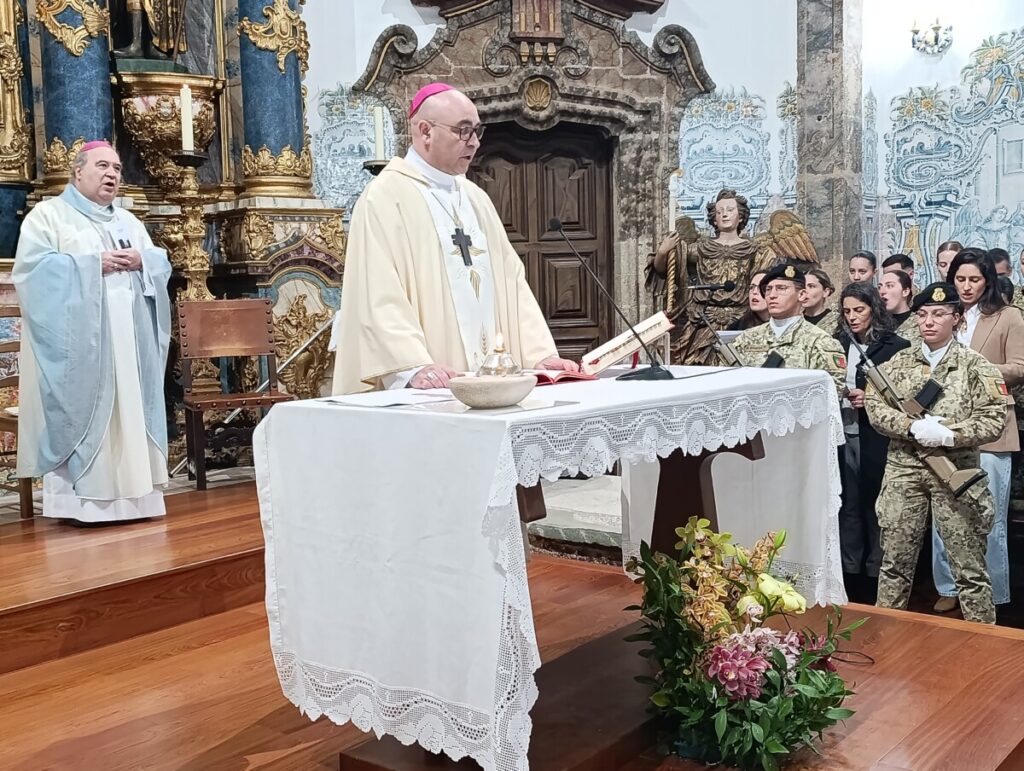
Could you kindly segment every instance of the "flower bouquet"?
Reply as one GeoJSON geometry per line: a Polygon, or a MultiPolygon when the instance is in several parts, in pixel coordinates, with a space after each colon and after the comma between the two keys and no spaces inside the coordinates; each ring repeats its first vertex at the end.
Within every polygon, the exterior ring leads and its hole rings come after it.
{"type": "Polygon", "coordinates": [[[841,613],[836,607],[823,636],[809,630],[782,632],[762,624],[773,615],[805,612],[806,602],[791,584],[770,575],[773,561],[785,543],[785,531],[764,535],[751,550],[730,543],[731,535],[710,531],[708,520],[691,517],[685,527],[677,528],[679,559],[653,552],[642,543],[640,557],[626,565],[644,587],[642,605],[630,608],[641,611],[645,630],[629,639],[647,643],[641,654],[651,659],[656,675],[639,679],[652,688],[652,710],[660,717],[671,749],[681,755],[707,762],[773,771],[792,753],[821,739],[823,731],[854,714],[841,706],[850,693],[832,661],[839,637],[848,640],[863,619],[840,631],[841,613]]]}

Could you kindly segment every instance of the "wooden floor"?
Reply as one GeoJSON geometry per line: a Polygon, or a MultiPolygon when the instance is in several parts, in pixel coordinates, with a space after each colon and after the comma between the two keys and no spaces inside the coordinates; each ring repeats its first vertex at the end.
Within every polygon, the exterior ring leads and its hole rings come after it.
{"type": "MultiPolygon", "coordinates": [[[[312,724],[282,696],[270,654],[263,604],[255,604],[0,676],[0,767],[5,771],[186,769],[190,771],[337,768],[337,754],[345,747],[365,740],[365,736],[351,727],[340,728],[323,719],[312,724]]],[[[638,598],[637,588],[622,574],[621,569],[537,555],[530,563],[530,580],[542,659],[549,660],[585,641],[632,622],[637,616],[621,610],[638,598]]]]}
{"type": "MultiPolygon", "coordinates": [[[[166,520],[112,528],[81,530],[43,519],[0,526],[0,771],[104,771],[166,769],[242,771],[246,769],[336,770],[338,752],[366,740],[356,729],[305,719],[282,695],[270,655],[263,595],[263,545],[253,484],[169,497],[166,520]]],[[[872,617],[849,646],[874,656],[875,664],[840,666],[856,693],[849,704],[858,714],[826,735],[825,757],[802,756],[791,769],[921,771],[1024,768],[1024,632],[851,605],[847,621],[865,613],[872,617]]],[[[536,630],[543,660],[548,662],[595,638],[634,622],[638,616],[622,609],[638,600],[639,590],[618,568],[536,554],[529,565],[536,630]]],[[[639,757],[630,771],[697,769],[683,762],[639,757]]],[[[813,622],[817,609],[800,623],[813,622]]]]}
{"type": "Polygon", "coordinates": [[[167,497],[167,517],[151,521],[98,528],[77,528],[45,517],[0,526],[0,674],[260,601],[264,593],[263,541],[254,484],[246,483],[200,493],[195,491],[167,497]]]}
{"type": "Polygon", "coordinates": [[[0,608],[30,605],[58,597],[146,577],[154,573],[188,566],[229,553],[264,549],[254,483],[241,483],[202,492],[189,492],[166,497],[167,516],[149,521],[96,528],[73,527],[59,520],[37,517],[0,526],[0,608]]]}

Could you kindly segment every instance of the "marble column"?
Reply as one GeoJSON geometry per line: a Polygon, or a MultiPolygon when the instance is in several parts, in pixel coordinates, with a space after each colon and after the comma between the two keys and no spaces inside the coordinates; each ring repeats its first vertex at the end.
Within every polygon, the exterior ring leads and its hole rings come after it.
{"type": "Polygon", "coordinates": [[[862,249],[861,219],[862,201],[862,98],[861,35],[862,0],[797,0],[798,47],[797,116],[797,210],[807,226],[818,254],[828,272],[842,284],[844,257],[862,249]]]}
{"type": "Polygon", "coordinates": [[[19,228],[20,217],[24,210],[27,196],[34,173],[34,148],[32,118],[32,97],[31,74],[25,6],[25,0],[0,0],[0,80],[4,84],[0,88],[0,259],[9,259],[14,256],[19,228]]]}
{"type": "Polygon", "coordinates": [[[305,25],[298,12],[299,0],[238,0],[239,30],[244,132],[242,165],[247,196],[311,197],[312,160],[305,121],[302,79],[308,65],[308,41],[305,25]]]}
{"type": "Polygon", "coordinates": [[[87,141],[99,139],[113,140],[112,100],[109,78],[109,18],[106,0],[83,0],[54,14],[41,5],[37,5],[37,16],[40,25],[44,122],[46,145],[43,152],[44,195],[58,193],[69,177],[70,167],[79,148],[87,141]]]}

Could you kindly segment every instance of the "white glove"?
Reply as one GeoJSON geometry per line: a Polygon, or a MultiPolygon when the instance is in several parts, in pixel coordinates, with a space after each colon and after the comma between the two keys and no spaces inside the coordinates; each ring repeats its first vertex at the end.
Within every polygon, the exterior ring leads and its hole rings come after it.
{"type": "Polygon", "coordinates": [[[911,434],[918,443],[925,447],[953,447],[955,435],[952,430],[943,425],[945,418],[928,414],[926,417],[911,423],[911,434]]]}

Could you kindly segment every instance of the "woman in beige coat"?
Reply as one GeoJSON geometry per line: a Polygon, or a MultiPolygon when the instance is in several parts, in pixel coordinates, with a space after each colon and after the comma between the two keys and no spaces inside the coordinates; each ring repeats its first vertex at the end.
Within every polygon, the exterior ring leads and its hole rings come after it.
{"type": "MultiPolygon", "coordinates": [[[[1008,388],[1024,382],[1024,317],[1019,309],[1006,303],[999,291],[997,274],[994,263],[986,251],[968,247],[957,254],[950,265],[948,276],[957,289],[965,308],[964,322],[957,334],[958,340],[981,354],[998,368],[1008,388]]],[[[1008,392],[1005,424],[1002,435],[996,441],[981,447],[981,466],[988,474],[988,485],[995,504],[995,521],[988,538],[987,562],[995,605],[1010,602],[1007,544],[1007,520],[1011,479],[1011,455],[1020,449],[1012,396],[1008,392]]],[[[952,610],[957,605],[955,588],[943,543],[933,527],[933,575],[940,597],[935,607],[938,611],[952,610]]]]}

